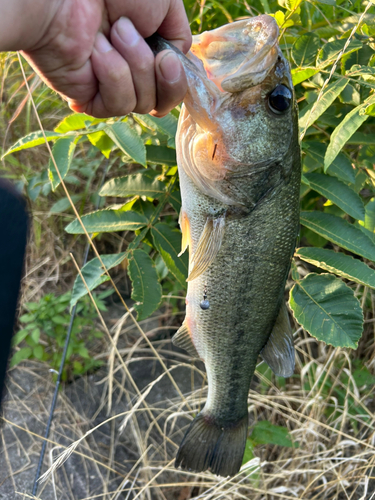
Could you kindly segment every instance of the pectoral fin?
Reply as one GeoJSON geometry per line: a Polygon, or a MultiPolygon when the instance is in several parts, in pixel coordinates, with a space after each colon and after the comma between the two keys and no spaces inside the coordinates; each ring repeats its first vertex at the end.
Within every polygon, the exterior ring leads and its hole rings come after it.
{"type": "Polygon", "coordinates": [[[285,303],[283,303],[271,334],[267,343],[260,354],[263,359],[277,376],[289,377],[294,373],[295,363],[295,352],[293,335],[289,320],[287,309],[285,303]]]}
{"type": "Polygon", "coordinates": [[[208,268],[215,258],[219,251],[221,246],[224,234],[225,219],[225,215],[224,215],[215,219],[209,218],[207,220],[202,233],[198,242],[197,248],[191,260],[190,271],[187,281],[192,281],[198,277],[208,268]]]}
{"type": "Polygon", "coordinates": [[[183,323],[172,339],[172,343],[176,346],[183,349],[188,352],[189,355],[194,358],[198,358],[200,357],[194,345],[189,332],[188,327],[185,319],[183,323]]]}

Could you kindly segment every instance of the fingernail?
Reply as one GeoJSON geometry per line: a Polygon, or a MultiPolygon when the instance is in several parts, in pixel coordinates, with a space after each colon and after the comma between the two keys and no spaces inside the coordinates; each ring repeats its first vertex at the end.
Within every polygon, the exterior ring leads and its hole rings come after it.
{"type": "Polygon", "coordinates": [[[173,83],[177,82],[180,78],[181,74],[181,64],[177,55],[173,52],[169,50],[163,57],[160,62],[160,70],[165,80],[169,83],[173,83]]]}
{"type": "Polygon", "coordinates": [[[113,48],[112,46],[107,39],[103,34],[99,32],[96,36],[94,45],[96,50],[101,53],[106,53],[112,50],[113,48]]]}
{"type": "Polygon", "coordinates": [[[117,30],[120,37],[124,43],[130,46],[136,45],[140,37],[139,33],[138,33],[133,24],[128,18],[122,17],[118,20],[117,25],[117,30]]]}

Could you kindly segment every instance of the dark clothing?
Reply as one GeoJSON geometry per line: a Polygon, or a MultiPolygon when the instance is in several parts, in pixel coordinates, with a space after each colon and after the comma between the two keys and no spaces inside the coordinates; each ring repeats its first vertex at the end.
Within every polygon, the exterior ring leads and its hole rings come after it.
{"type": "Polygon", "coordinates": [[[0,300],[0,405],[4,387],[4,383],[13,331],[23,269],[28,227],[28,219],[25,202],[9,182],[0,179],[0,300]]]}

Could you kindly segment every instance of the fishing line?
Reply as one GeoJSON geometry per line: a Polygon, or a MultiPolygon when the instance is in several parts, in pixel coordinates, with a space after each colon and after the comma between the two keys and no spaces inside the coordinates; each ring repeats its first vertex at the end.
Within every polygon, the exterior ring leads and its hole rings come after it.
{"type": "MultiPolygon", "coordinates": [[[[76,314],[77,302],[72,309],[62,356],[56,382],[46,429],[39,459],[36,473],[33,485],[32,494],[35,498],[38,488],[38,481],[43,463],[48,439],[54,415],[54,411],[56,406],[59,388],[64,367],[74,321],[76,314]]],[[[87,263],[90,247],[90,241],[87,241],[85,249],[82,267],[87,263]]],[[[104,183],[108,168],[109,160],[106,160],[99,189],[99,192],[104,183]]],[[[101,197],[98,196],[95,206],[95,211],[99,208],[101,197]]],[[[89,236],[92,238],[93,234],[89,236]]]]}

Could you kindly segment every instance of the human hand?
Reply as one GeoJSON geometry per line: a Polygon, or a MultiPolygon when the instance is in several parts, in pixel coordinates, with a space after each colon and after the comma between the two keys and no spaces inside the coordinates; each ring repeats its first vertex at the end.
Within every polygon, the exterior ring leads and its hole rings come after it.
{"type": "Polygon", "coordinates": [[[190,49],[191,35],[182,0],[47,0],[54,8],[53,15],[49,14],[50,22],[40,38],[22,53],[45,82],[67,100],[72,110],[86,113],[99,118],[128,114],[130,112],[147,113],[151,111],[156,116],[163,116],[182,100],[187,90],[186,78],[180,61],[173,51],[167,49],[154,57],[144,39],[156,31],[186,53],[190,49]]]}

